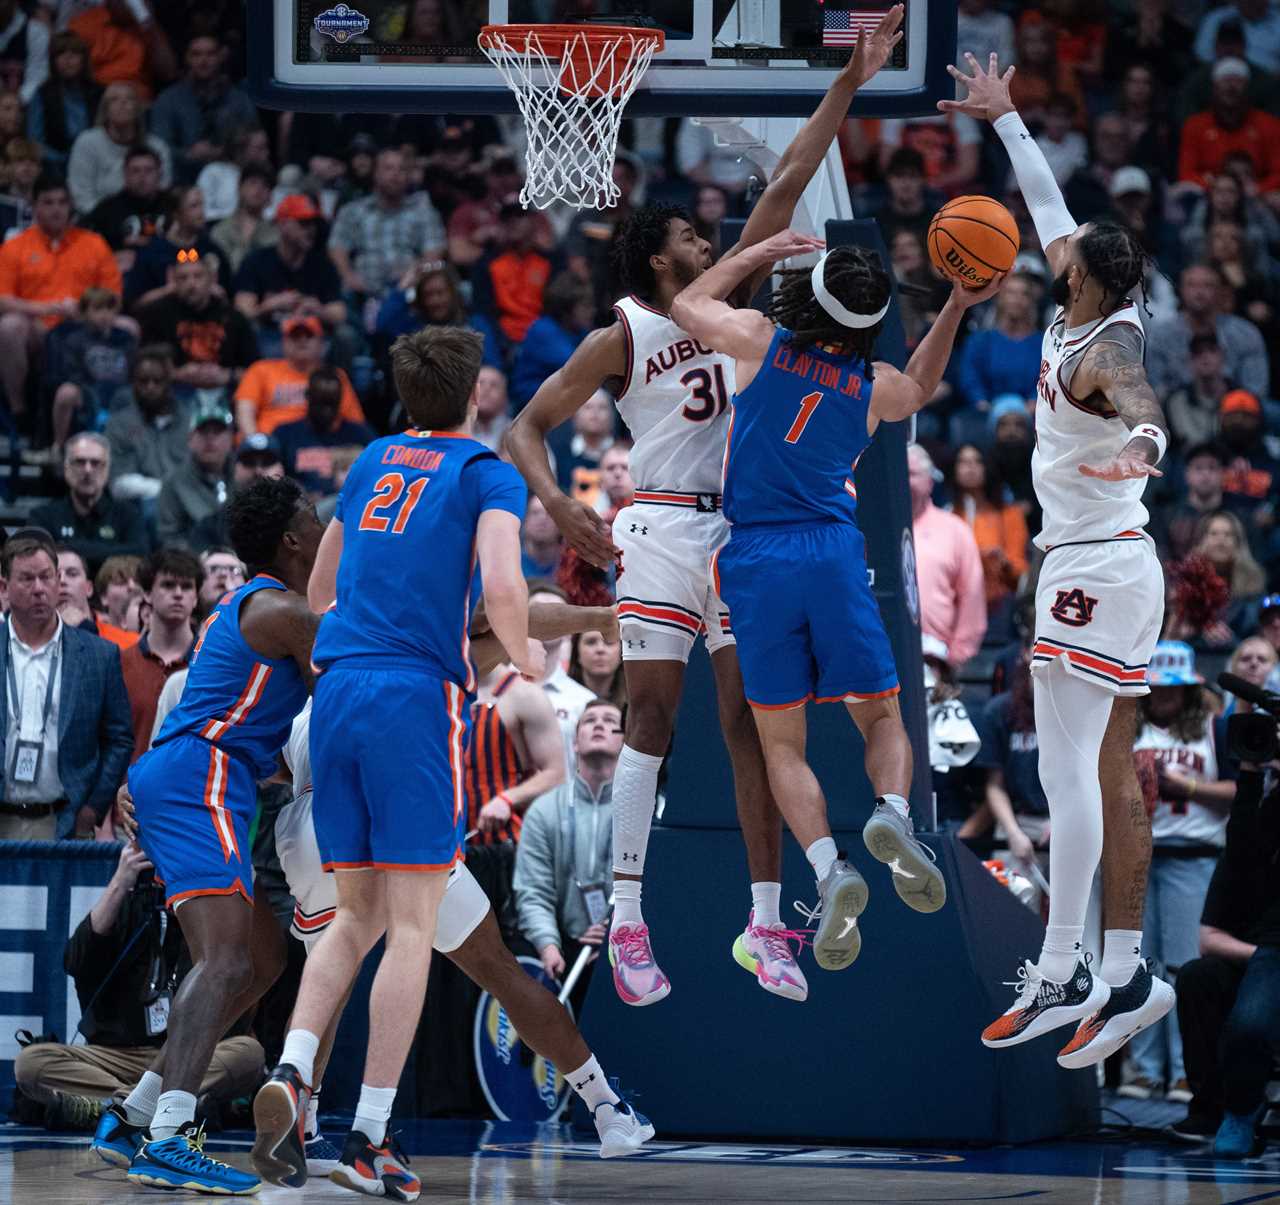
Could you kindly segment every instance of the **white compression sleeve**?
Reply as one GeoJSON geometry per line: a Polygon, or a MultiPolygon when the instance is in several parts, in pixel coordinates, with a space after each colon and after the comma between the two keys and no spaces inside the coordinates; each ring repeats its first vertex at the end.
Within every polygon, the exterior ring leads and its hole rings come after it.
{"type": "Polygon", "coordinates": [[[1071,235],[1078,226],[1068,211],[1058,184],[1043,154],[1017,112],[1013,111],[1002,115],[993,122],[993,127],[1007,150],[1017,181],[1034,223],[1042,248],[1046,249],[1054,240],[1071,235]]]}

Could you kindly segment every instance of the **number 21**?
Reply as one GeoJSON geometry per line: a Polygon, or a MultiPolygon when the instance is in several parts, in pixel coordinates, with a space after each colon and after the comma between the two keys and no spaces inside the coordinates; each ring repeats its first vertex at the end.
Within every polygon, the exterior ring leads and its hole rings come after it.
{"type": "Polygon", "coordinates": [[[815,391],[801,398],[799,413],[783,440],[789,444],[796,444],[799,440],[823,396],[822,391],[815,391]]]}
{"type": "Polygon", "coordinates": [[[389,473],[382,476],[375,485],[374,495],[366,505],[357,530],[383,532],[390,528],[392,534],[402,534],[412,513],[431,478],[426,476],[419,477],[410,484],[393,524],[387,516],[377,513],[391,508],[405,491],[404,477],[398,473],[389,473]]]}

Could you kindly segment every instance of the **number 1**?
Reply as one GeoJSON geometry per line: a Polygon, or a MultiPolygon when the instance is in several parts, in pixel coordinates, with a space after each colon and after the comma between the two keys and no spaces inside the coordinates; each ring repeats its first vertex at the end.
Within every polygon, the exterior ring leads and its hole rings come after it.
{"type": "Polygon", "coordinates": [[[784,439],[787,444],[796,444],[799,440],[823,396],[821,391],[815,391],[801,398],[800,410],[790,429],[784,439]]]}

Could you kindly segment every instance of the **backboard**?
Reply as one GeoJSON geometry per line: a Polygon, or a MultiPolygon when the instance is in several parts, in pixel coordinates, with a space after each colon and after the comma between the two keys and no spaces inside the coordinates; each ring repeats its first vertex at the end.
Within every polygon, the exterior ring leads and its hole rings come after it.
{"type": "MultiPolygon", "coordinates": [[[[804,116],[811,112],[849,55],[853,34],[860,26],[878,21],[892,0],[342,0],[251,0],[249,7],[249,83],[255,101],[268,107],[306,111],[496,113],[516,112],[512,95],[476,45],[482,24],[576,22],[647,26],[663,30],[666,42],[627,107],[626,116],[804,116]]],[[[955,57],[956,0],[906,0],[905,35],[891,62],[857,95],[851,113],[869,116],[908,116],[932,112],[936,100],[954,91],[944,68],[955,57]]]]}

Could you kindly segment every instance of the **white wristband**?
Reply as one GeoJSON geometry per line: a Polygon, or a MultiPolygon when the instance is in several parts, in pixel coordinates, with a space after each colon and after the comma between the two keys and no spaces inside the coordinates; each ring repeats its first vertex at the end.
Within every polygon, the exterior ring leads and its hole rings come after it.
{"type": "Polygon", "coordinates": [[[1130,433],[1131,439],[1135,437],[1143,437],[1149,439],[1157,445],[1157,455],[1154,464],[1158,464],[1163,458],[1167,449],[1168,438],[1165,432],[1153,424],[1143,423],[1132,429],[1130,433]]]}

